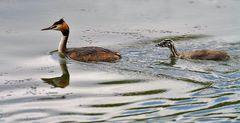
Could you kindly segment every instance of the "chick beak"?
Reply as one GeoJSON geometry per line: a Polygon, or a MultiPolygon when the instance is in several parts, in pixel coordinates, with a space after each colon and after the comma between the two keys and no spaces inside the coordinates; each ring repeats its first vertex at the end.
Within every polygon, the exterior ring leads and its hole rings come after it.
{"type": "Polygon", "coordinates": [[[53,30],[56,26],[57,25],[52,25],[52,26],[45,28],[41,29],[41,31],[48,30],[53,30]]]}

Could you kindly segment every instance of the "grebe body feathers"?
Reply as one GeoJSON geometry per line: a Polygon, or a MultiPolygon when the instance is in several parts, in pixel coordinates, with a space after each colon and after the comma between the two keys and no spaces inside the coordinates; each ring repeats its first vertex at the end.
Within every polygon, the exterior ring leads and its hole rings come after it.
{"type": "Polygon", "coordinates": [[[175,48],[173,40],[169,39],[166,39],[160,42],[160,43],[155,46],[160,47],[168,47],[170,49],[171,53],[171,57],[179,58],[184,59],[191,59],[208,60],[227,60],[231,57],[224,51],[212,50],[199,50],[184,52],[177,52],[176,48],[175,48]]]}
{"type": "Polygon", "coordinates": [[[119,60],[121,57],[120,53],[109,50],[104,48],[98,47],[82,47],[80,48],[71,48],[67,49],[67,53],[66,51],[67,56],[74,60],[87,62],[92,61],[96,61],[111,62],[119,60]]]}
{"type": "Polygon", "coordinates": [[[103,48],[99,47],[88,47],[72,48],[68,48],[66,47],[69,35],[70,30],[69,27],[66,22],[62,19],[60,19],[60,20],[56,22],[51,26],[47,28],[42,29],[42,31],[47,30],[54,30],[61,31],[62,33],[62,37],[59,43],[58,50],[58,52],[65,55],[70,58],[74,60],[86,62],[96,62],[100,61],[105,62],[113,62],[118,60],[122,58],[121,57],[120,53],[103,48]]]}

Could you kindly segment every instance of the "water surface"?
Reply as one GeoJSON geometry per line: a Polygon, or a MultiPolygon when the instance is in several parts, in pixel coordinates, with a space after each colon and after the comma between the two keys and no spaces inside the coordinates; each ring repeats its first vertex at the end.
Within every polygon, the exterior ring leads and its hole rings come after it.
{"type": "Polygon", "coordinates": [[[92,0],[84,1],[49,1],[45,0],[37,1],[20,1],[11,0],[0,2],[0,35],[1,39],[0,44],[1,48],[0,57],[0,122],[28,122],[32,123],[53,122],[134,122],[138,121],[147,122],[240,122],[240,55],[240,38],[239,34],[240,18],[239,14],[240,2],[236,0],[184,0],[180,1],[168,0],[127,0],[115,1],[111,0],[101,1],[92,0]],[[87,46],[100,46],[119,51],[123,57],[118,63],[87,63],[65,60],[59,57],[56,50],[61,33],[51,31],[41,33],[40,29],[48,26],[62,17],[69,23],[71,29],[68,47],[87,46]],[[155,44],[165,38],[171,38],[175,40],[176,47],[180,51],[203,49],[212,49],[223,50],[229,53],[232,58],[228,61],[209,61],[174,59],[169,59],[169,50],[155,47],[155,44]]]}

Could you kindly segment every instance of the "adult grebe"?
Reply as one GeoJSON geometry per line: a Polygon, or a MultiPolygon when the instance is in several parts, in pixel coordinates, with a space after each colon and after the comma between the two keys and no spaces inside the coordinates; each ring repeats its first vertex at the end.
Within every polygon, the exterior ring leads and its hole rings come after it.
{"type": "Polygon", "coordinates": [[[56,22],[51,26],[47,28],[42,29],[42,31],[45,30],[54,30],[61,31],[62,33],[62,37],[59,44],[58,48],[58,52],[65,55],[70,58],[74,60],[86,62],[96,62],[100,61],[105,62],[113,62],[118,60],[122,58],[121,57],[120,53],[109,50],[104,48],[98,47],[89,47],[71,48],[66,48],[67,43],[69,34],[69,27],[65,21],[63,20],[65,19],[60,19],[60,20],[56,22]]]}
{"type": "Polygon", "coordinates": [[[191,59],[208,60],[228,60],[230,57],[227,53],[223,51],[209,50],[199,50],[187,52],[177,52],[176,48],[175,48],[173,40],[169,39],[164,39],[164,40],[160,42],[160,43],[155,46],[160,47],[158,46],[163,47],[168,47],[170,49],[171,53],[171,57],[179,58],[184,59],[191,59]]]}

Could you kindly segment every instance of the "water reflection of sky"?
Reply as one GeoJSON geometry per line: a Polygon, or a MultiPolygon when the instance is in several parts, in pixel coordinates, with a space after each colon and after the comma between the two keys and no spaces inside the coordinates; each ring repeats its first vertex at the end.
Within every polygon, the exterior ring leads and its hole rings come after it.
{"type": "Polygon", "coordinates": [[[1,40],[0,65],[0,107],[0,121],[17,122],[24,121],[43,122],[54,121],[64,122],[71,120],[82,122],[101,121],[129,121],[142,120],[159,122],[163,120],[188,122],[201,121],[216,121],[239,120],[239,50],[239,26],[240,18],[238,13],[239,7],[239,1],[233,0],[228,1],[216,0],[177,1],[169,0],[145,0],[97,1],[93,0],[83,1],[49,1],[45,0],[39,1],[24,1],[10,0],[0,2],[0,34],[1,40]],[[60,36],[60,32],[41,32],[40,29],[50,25],[55,21],[63,17],[70,24],[71,32],[68,47],[87,46],[93,45],[101,46],[120,51],[123,55],[123,59],[117,63],[82,63],[71,61],[67,62],[68,69],[70,74],[70,83],[63,89],[45,83],[39,78],[58,76],[62,75],[57,54],[48,54],[56,49],[60,36]],[[208,36],[199,38],[184,40],[175,43],[180,51],[207,48],[226,50],[232,57],[230,61],[226,62],[183,60],[172,61],[168,56],[168,49],[155,48],[153,40],[167,36],[177,36],[185,34],[202,34],[208,36]]]}

